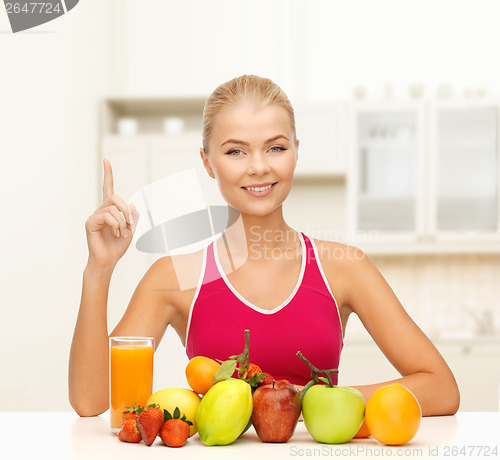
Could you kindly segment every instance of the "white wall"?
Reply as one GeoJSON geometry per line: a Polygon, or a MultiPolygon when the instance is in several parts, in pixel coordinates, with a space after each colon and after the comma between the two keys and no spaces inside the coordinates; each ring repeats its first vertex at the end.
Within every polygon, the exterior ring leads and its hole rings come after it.
{"type": "MultiPolygon", "coordinates": [[[[67,410],[67,359],[80,298],[81,278],[87,255],[84,222],[98,204],[102,170],[98,162],[97,103],[100,96],[110,93],[206,94],[218,84],[241,73],[256,73],[274,78],[294,98],[349,98],[353,86],[360,84],[369,87],[369,95],[379,95],[387,81],[403,92],[408,84],[421,81],[429,91],[445,81],[457,85],[487,85],[491,93],[499,94],[499,65],[496,48],[500,40],[500,30],[495,23],[497,1],[456,2],[367,0],[246,2],[220,1],[83,0],[67,15],[23,34],[0,33],[0,85],[1,223],[0,227],[1,361],[0,406],[4,410],[67,410]]],[[[182,380],[184,356],[176,337],[169,333],[158,357],[160,385],[169,386],[182,380]]],[[[110,328],[115,324],[134,288],[128,279],[124,286],[119,265],[110,291],[110,328]]],[[[2,5],[0,9],[0,31],[10,30],[2,5]]],[[[343,191],[335,187],[338,193],[332,202],[341,202],[343,191]]],[[[120,264],[132,264],[133,256],[128,254],[120,264]]],[[[346,219],[340,208],[340,221],[346,219]]]]}
{"type": "Polygon", "coordinates": [[[288,55],[284,51],[289,34],[289,28],[286,23],[287,17],[286,0],[248,2],[228,0],[207,1],[193,0],[176,1],[132,0],[122,0],[120,17],[122,36],[117,52],[120,57],[120,71],[116,79],[114,89],[119,92],[138,91],[146,93],[156,93],[183,95],[199,94],[204,96],[208,94],[219,84],[235,76],[246,73],[265,74],[284,84],[288,55]]]}
{"type": "MultiPolygon", "coordinates": [[[[84,223],[96,204],[97,178],[96,159],[97,137],[97,97],[107,82],[107,40],[100,41],[95,25],[110,19],[98,9],[98,1],[82,1],[73,11],[39,28],[19,34],[0,33],[0,54],[2,58],[0,77],[0,130],[2,218],[0,228],[1,274],[0,281],[2,326],[0,356],[1,363],[0,404],[3,410],[67,410],[67,364],[70,344],[80,296],[82,270],[87,259],[84,223]]],[[[9,26],[2,4],[0,11],[0,30],[7,31],[9,26]]]]}

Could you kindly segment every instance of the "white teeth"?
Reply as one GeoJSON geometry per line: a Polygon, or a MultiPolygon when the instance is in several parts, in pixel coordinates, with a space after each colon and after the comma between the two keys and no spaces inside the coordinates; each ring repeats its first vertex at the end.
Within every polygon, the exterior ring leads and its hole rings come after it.
{"type": "Polygon", "coordinates": [[[262,187],[244,187],[245,189],[253,191],[263,191],[268,189],[272,187],[273,184],[270,184],[270,185],[262,187]]]}

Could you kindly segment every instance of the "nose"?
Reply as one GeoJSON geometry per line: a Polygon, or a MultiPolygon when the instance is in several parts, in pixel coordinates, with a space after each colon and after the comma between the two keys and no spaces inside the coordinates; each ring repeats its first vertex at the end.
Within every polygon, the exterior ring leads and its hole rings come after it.
{"type": "Polygon", "coordinates": [[[254,175],[262,175],[270,171],[270,167],[267,162],[264,155],[261,153],[256,153],[249,156],[248,173],[254,175]]]}

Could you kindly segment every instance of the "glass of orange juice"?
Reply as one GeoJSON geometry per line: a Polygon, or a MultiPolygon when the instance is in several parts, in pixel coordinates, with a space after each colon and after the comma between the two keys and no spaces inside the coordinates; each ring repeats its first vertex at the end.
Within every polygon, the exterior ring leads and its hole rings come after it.
{"type": "Polygon", "coordinates": [[[154,337],[109,337],[110,349],[110,418],[111,430],[116,433],[120,431],[122,412],[126,410],[126,406],[130,407],[134,405],[145,407],[147,400],[152,393],[153,375],[154,337]]]}

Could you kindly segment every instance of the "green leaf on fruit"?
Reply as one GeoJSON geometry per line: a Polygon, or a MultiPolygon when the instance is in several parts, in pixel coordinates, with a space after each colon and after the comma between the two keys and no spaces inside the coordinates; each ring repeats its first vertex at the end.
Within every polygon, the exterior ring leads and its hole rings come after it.
{"type": "Polygon", "coordinates": [[[230,360],[236,360],[236,361],[240,366],[244,364],[245,362],[245,356],[242,354],[238,354],[240,355],[236,355],[230,356],[230,360]]]}
{"type": "Polygon", "coordinates": [[[222,363],[216,374],[215,374],[213,379],[214,383],[231,378],[235,371],[237,362],[234,360],[227,360],[222,363]]]}
{"type": "Polygon", "coordinates": [[[318,379],[325,383],[326,384],[330,386],[330,383],[326,377],[318,376],[318,379]]]}
{"type": "Polygon", "coordinates": [[[137,411],[140,407],[139,405],[138,408],[135,402],[132,407],[126,406],[127,411],[124,412],[130,413],[137,412],[137,411]]]}
{"type": "Polygon", "coordinates": [[[181,415],[180,411],[178,407],[176,407],[172,415],[169,411],[165,409],[163,410],[164,416],[164,422],[171,419],[179,419],[185,422],[189,425],[193,425],[194,424],[190,421],[186,419],[186,415],[184,413],[181,418],[180,413],[181,415]]]}
{"type": "Polygon", "coordinates": [[[265,377],[265,374],[263,373],[255,373],[248,379],[243,379],[253,387],[257,387],[260,383],[262,383],[265,377]]]}
{"type": "Polygon", "coordinates": [[[300,394],[300,396],[301,400],[302,400],[305,394],[309,388],[314,385],[315,381],[314,380],[310,380],[304,387],[301,391],[300,394]]]}

